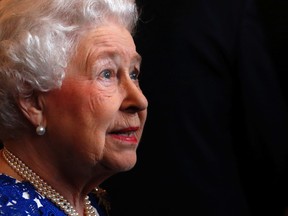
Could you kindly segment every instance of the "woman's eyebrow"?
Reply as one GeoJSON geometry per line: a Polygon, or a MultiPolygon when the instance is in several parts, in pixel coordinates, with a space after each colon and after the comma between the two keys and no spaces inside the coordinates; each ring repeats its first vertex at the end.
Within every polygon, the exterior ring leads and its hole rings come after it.
{"type": "MultiPolygon", "coordinates": [[[[119,62],[123,59],[122,55],[117,52],[109,50],[104,50],[106,51],[103,51],[97,55],[95,63],[97,64],[97,60],[98,61],[102,59],[103,60],[107,59],[108,61],[112,60],[113,61],[118,63],[119,62]],[[108,60],[109,58],[110,60],[108,60]]],[[[136,52],[135,53],[131,59],[132,64],[138,63],[137,64],[142,62],[142,58],[141,55],[136,52]]]]}

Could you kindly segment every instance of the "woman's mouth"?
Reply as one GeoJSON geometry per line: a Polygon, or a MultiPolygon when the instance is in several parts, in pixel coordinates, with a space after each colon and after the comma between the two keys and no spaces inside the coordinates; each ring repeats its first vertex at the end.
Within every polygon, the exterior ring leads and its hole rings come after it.
{"type": "Polygon", "coordinates": [[[114,139],[116,139],[127,142],[132,143],[138,143],[138,139],[137,138],[136,133],[139,129],[139,127],[128,127],[130,128],[125,128],[118,130],[113,131],[109,133],[114,139]]]}

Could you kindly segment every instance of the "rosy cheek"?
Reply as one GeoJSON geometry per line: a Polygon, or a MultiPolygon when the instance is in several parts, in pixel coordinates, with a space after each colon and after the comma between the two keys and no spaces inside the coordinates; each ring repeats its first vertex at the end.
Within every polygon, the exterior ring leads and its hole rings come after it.
{"type": "Polygon", "coordinates": [[[79,107],[81,110],[81,108],[87,97],[88,91],[87,91],[82,87],[75,85],[64,83],[63,84],[61,88],[47,93],[47,100],[48,106],[50,105],[52,111],[52,107],[64,112],[75,110],[75,111],[79,112],[79,107]]]}

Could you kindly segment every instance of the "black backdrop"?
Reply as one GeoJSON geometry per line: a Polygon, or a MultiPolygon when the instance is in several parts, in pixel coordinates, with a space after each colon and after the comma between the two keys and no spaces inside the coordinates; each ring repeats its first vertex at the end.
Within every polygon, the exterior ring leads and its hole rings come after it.
{"type": "Polygon", "coordinates": [[[148,0],[139,0],[142,17],[135,40],[139,51],[143,58],[140,84],[149,101],[148,118],[142,141],[138,150],[138,162],[134,170],[116,175],[102,185],[109,191],[112,207],[111,216],[176,216],[180,215],[203,216],[241,216],[245,215],[260,216],[266,215],[273,216],[282,215],[286,205],[287,183],[286,169],[287,165],[288,130],[287,123],[287,56],[288,30],[287,1],[277,0],[258,0],[254,8],[251,0],[180,0],[176,1],[148,0]]]}

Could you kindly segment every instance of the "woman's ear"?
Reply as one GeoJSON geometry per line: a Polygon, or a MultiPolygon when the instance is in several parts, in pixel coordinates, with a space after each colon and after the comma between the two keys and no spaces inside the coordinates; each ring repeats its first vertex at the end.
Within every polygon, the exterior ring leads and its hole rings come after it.
{"type": "Polygon", "coordinates": [[[36,126],[40,125],[45,126],[44,115],[43,111],[44,105],[44,101],[42,95],[34,95],[34,93],[31,97],[27,98],[20,97],[18,100],[19,105],[20,109],[26,118],[35,126],[36,126]]]}

